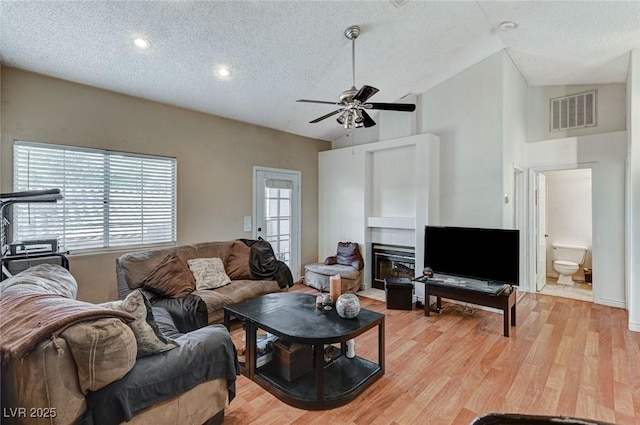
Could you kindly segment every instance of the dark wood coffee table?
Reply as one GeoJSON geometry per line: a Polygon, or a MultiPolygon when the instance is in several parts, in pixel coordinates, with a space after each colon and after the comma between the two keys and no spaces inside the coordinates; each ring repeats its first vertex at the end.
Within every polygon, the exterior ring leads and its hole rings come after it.
{"type": "Polygon", "coordinates": [[[356,319],[344,319],[339,317],[334,309],[328,311],[316,308],[314,295],[303,293],[290,292],[269,294],[233,305],[224,308],[224,325],[229,329],[231,317],[235,317],[244,323],[246,340],[246,365],[240,369],[242,373],[284,402],[296,407],[311,410],[329,409],[343,405],[351,401],[382,376],[385,370],[384,315],[363,308],[356,319]],[[286,342],[312,345],[314,355],[314,366],[312,371],[290,382],[280,376],[270,363],[260,367],[256,366],[256,353],[257,331],[260,327],[286,342]],[[340,343],[341,353],[346,353],[346,341],[356,337],[376,327],[378,328],[378,356],[377,363],[359,356],[349,359],[343,354],[325,366],[324,355],[325,344],[340,343]]]}

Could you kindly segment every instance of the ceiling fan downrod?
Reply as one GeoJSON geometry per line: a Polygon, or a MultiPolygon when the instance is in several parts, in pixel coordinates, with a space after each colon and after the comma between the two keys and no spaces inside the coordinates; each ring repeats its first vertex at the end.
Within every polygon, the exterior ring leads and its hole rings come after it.
{"type": "Polygon", "coordinates": [[[345,31],[344,34],[347,39],[351,40],[352,44],[352,89],[355,90],[355,41],[360,33],[360,27],[356,25],[348,27],[345,31]]]}
{"type": "Polygon", "coordinates": [[[344,32],[345,37],[351,41],[352,47],[352,84],[351,88],[343,92],[340,97],[341,102],[345,103],[345,108],[343,113],[337,119],[338,123],[344,126],[345,129],[351,129],[354,125],[357,127],[363,127],[362,113],[358,114],[360,101],[354,102],[353,99],[358,92],[355,85],[355,41],[360,33],[360,26],[354,25],[347,28],[344,32]]]}

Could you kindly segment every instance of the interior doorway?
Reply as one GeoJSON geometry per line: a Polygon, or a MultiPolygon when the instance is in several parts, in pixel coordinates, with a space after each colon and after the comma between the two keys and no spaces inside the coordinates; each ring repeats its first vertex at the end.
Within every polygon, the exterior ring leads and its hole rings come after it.
{"type": "Polygon", "coordinates": [[[593,185],[591,168],[574,168],[534,171],[534,204],[536,249],[535,272],[536,292],[544,294],[588,301],[594,301],[594,286],[598,284],[592,280],[593,246],[593,206],[592,201],[593,185]],[[571,264],[579,264],[576,271],[571,264]]]}
{"type": "Polygon", "coordinates": [[[546,177],[544,173],[538,173],[536,180],[536,204],[537,208],[536,221],[537,229],[536,233],[537,237],[536,252],[537,261],[536,262],[536,291],[539,292],[545,287],[547,279],[547,240],[548,236],[546,227],[547,225],[546,182],[546,177]]]}
{"type": "Polygon", "coordinates": [[[260,167],[254,167],[254,211],[253,236],[256,240],[261,238],[270,242],[278,260],[283,261],[290,269],[295,283],[300,279],[300,181],[301,173],[297,171],[260,167]]]}

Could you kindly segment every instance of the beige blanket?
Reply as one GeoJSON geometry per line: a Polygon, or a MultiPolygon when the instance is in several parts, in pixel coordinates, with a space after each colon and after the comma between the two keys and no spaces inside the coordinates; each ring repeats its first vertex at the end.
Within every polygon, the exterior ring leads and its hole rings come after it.
{"type": "Polygon", "coordinates": [[[11,294],[0,300],[0,348],[3,358],[13,357],[18,358],[22,357],[43,340],[56,336],[66,328],[78,322],[87,321],[108,317],[120,318],[126,322],[132,322],[135,317],[125,312],[112,310],[89,303],[67,298],[61,295],[45,294],[11,294]]]}

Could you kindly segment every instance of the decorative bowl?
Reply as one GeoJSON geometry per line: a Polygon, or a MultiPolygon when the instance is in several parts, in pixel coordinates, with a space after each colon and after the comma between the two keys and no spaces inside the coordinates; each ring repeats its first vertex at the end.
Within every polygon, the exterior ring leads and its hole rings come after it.
{"type": "Polygon", "coordinates": [[[346,319],[351,319],[357,317],[361,309],[359,300],[357,296],[353,294],[342,294],[338,299],[335,304],[336,310],[339,316],[346,319]]]}

